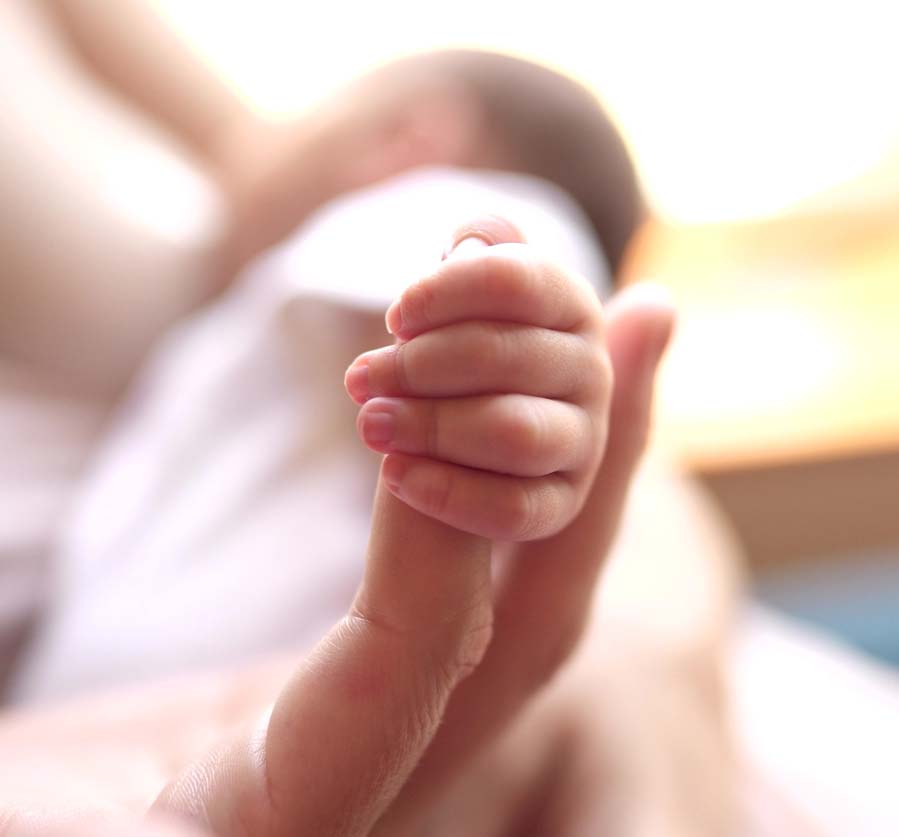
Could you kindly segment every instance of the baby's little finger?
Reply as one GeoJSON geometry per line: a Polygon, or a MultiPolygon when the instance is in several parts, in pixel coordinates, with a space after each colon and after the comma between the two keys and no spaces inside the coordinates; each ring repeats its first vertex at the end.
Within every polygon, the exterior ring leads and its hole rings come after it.
{"type": "Polygon", "coordinates": [[[564,528],[578,512],[582,494],[566,476],[557,474],[531,478],[502,475],[430,459],[391,453],[382,464],[382,479],[390,492],[415,510],[457,529],[495,540],[512,541],[528,541],[550,536],[564,528]]]}

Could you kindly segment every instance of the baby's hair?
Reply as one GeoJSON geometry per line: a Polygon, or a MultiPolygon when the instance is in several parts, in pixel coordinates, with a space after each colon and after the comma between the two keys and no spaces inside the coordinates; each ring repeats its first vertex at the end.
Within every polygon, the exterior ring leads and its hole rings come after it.
{"type": "Polygon", "coordinates": [[[408,62],[426,62],[427,70],[434,70],[469,91],[479,104],[498,153],[488,162],[494,166],[541,177],[561,187],[578,202],[592,225],[613,271],[617,274],[627,244],[645,215],[645,208],[634,166],[622,137],[595,96],[575,80],[539,64],[498,53],[458,49],[411,57],[408,62]]]}

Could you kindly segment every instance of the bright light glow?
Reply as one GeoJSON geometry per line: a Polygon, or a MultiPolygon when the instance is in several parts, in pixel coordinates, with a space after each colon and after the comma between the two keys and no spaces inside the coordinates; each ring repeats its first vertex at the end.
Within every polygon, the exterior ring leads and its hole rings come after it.
{"type": "Polygon", "coordinates": [[[892,90],[899,71],[897,4],[872,0],[832,4],[802,0],[758,0],[752,3],[723,3],[718,0],[618,0],[614,3],[561,0],[538,4],[461,0],[440,6],[415,0],[384,0],[378,3],[341,0],[311,5],[272,0],[156,0],[175,23],[261,110],[284,112],[306,105],[336,84],[371,65],[401,53],[451,45],[499,49],[557,65],[591,84],[613,110],[636,155],[651,198],[662,214],[679,221],[719,220],[770,214],[865,171],[899,142],[899,101],[892,90]]]}
{"type": "Polygon", "coordinates": [[[696,416],[725,417],[732,423],[747,415],[770,414],[813,399],[844,371],[846,361],[839,342],[814,313],[803,319],[794,308],[783,308],[770,304],[759,304],[732,312],[725,318],[716,318],[700,312],[685,316],[669,364],[688,363],[690,368],[664,378],[662,401],[677,413],[678,406],[688,407],[687,421],[696,421],[696,416]],[[723,347],[719,353],[708,352],[712,346],[723,347]],[[675,392],[671,388],[672,383],[678,384],[675,392]]]}

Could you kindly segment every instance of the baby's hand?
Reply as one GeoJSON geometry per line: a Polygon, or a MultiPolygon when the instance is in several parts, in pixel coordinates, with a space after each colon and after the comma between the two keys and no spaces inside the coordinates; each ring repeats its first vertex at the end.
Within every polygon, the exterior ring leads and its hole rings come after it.
{"type": "Polygon", "coordinates": [[[356,425],[368,448],[387,454],[381,473],[390,491],[413,508],[456,528],[494,539],[518,541],[548,537],[565,527],[580,509],[598,467],[606,441],[613,375],[603,340],[602,310],[596,294],[586,281],[537,256],[529,246],[520,242],[518,231],[501,219],[489,218],[457,232],[454,251],[432,275],[409,287],[387,312],[388,327],[397,338],[395,345],[363,353],[349,368],[345,383],[351,398],[363,405],[356,425]]]}

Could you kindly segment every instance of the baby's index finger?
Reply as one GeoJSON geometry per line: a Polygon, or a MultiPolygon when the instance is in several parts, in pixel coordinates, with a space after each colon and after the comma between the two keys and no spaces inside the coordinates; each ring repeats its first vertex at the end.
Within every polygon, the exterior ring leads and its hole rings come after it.
{"type": "Polygon", "coordinates": [[[444,260],[433,274],[420,280],[405,290],[387,311],[387,327],[397,337],[404,341],[435,328],[467,320],[484,320],[513,322],[561,331],[580,332],[599,332],[601,325],[601,306],[597,295],[587,281],[541,256],[529,244],[509,243],[468,248],[464,241],[452,258],[444,260]]]}

